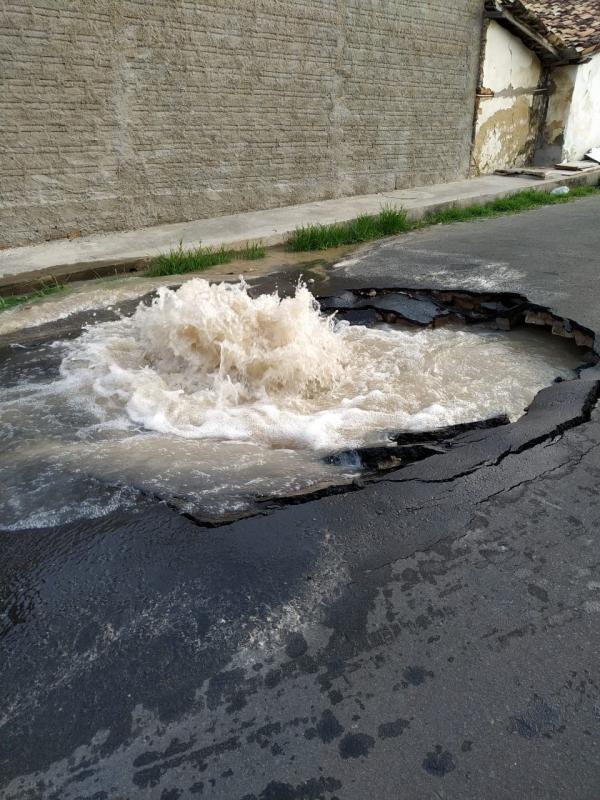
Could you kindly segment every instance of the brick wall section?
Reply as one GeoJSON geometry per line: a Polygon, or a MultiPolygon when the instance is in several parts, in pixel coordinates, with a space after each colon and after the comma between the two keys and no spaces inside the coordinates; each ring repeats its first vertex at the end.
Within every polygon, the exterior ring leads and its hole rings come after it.
{"type": "Polygon", "coordinates": [[[481,0],[212,0],[1,0],[0,15],[0,245],[27,243],[70,233],[125,229],[351,194],[379,191],[464,177],[468,168],[481,19],[481,0]]]}

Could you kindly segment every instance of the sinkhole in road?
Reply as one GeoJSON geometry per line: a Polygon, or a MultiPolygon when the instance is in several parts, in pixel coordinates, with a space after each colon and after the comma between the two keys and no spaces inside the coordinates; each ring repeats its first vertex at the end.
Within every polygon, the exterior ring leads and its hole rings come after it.
{"type": "Polygon", "coordinates": [[[399,439],[441,430],[455,432],[476,424],[504,424],[520,417],[539,390],[557,380],[575,379],[583,360],[591,360],[591,334],[515,296],[470,295],[465,293],[361,289],[318,299],[301,283],[291,296],[251,292],[243,282],[214,284],[196,278],[176,289],[161,288],[149,305],[141,304],[132,315],[87,326],[78,337],[44,345],[56,362],[55,375],[38,368],[43,351],[16,371],[9,357],[2,363],[3,387],[0,393],[0,422],[4,441],[0,477],[5,490],[0,505],[0,524],[6,529],[52,526],[82,517],[96,517],[145,497],[161,500],[210,525],[250,512],[265,498],[288,498],[348,484],[369,470],[400,465],[410,456],[398,449],[399,439]],[[548,326],[564,336],[548,336],[548,326]]]}

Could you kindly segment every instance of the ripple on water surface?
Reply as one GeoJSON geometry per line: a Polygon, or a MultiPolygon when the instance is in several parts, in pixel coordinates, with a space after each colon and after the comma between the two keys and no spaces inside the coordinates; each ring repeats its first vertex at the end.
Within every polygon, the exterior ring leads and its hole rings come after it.
{"type": "Polygon", "coordinates": [[[559,376],[570,377],[579,360],[574,350],[561,340],[527,329],[506,333],[448,326],[440,329],[406,329],[399,326],[355,327],[322,313],[306,286],[299,286],[293,298],[267,294],[252,298],[243,284],[212,284],[196,278],[175,291],[163,288],[150,306],[140,306],[131,317],[89,326],[78,339],[53,343],[45,357],[53,367],[44,373],[38,360],[20,356],[18,371],[9,358],[1,369],[12,378],[0,393],[0,419],[3,443],[0,474],[5,490],[0,509],[0,520],[5,529],[57,524],[79,516],[96,516],[130,500],[137,489],[161,497],[177,497],[180,507],[190,506],[216,515],[246,508],[256,497],[284,495],[353,478],[347,469],[323,460],[331,451],[389,443],[391,433],[403,430],[427,430],[502,414],[517,419],[539,390],[559,376]]]}

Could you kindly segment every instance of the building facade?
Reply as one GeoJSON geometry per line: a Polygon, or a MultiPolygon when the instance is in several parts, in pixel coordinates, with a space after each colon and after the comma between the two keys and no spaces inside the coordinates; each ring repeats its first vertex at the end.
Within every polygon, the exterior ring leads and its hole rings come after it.
{"type": "Polygon", "coordinates": [[[4,0],[0,17],[0,247],[107,230],[121,230],[360,193],[378,192],[465,177],[469,169],[482,21],[482,0],[234,0],[104,0],[92,3],[81,0],[4,0]]]}
{"type": "Polygon", "coordinates": [[[476,103],[476,128],[472,167],[473,174],[486,174],[495,170],[532,165],[549,165],[583,159],[587,151],[600,145],[600,0],[486,0],[485,8],[481,70],[476,103]]]}

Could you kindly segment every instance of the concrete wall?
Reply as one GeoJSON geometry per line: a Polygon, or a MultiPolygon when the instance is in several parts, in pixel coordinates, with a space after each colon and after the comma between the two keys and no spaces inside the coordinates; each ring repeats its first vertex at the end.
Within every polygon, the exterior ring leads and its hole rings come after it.
{"type": "Polygon", "coordinates": [[[533,158],[543,106],[542,95],[538,92],[543,72],[539,59],[525,45],[521,40],[492,20],[487,30],[482,76],[481,95],[478,99],[473,167],[474,174],[486,174],[505,167],[522,166],[530,162],[533,158]]]}
{"type": "Polygon", "coordinates": [[[293,0],[98,0],[3,0],[0,13],[0,72],[4,84],[0,96],[0,245],[23,243],[77,232],[122,229],[459,178],[467,175],[481,24],[481,0],[293,0]]]}
{"type": "Polygon", "coordinates": [[[565,128],[564,138],[563,159],[568,160],[580,160],[591,147],[600,147],[600,54],[596,54],[588,63],[579,65],[577,69],[569,112],[565,128]]]}

